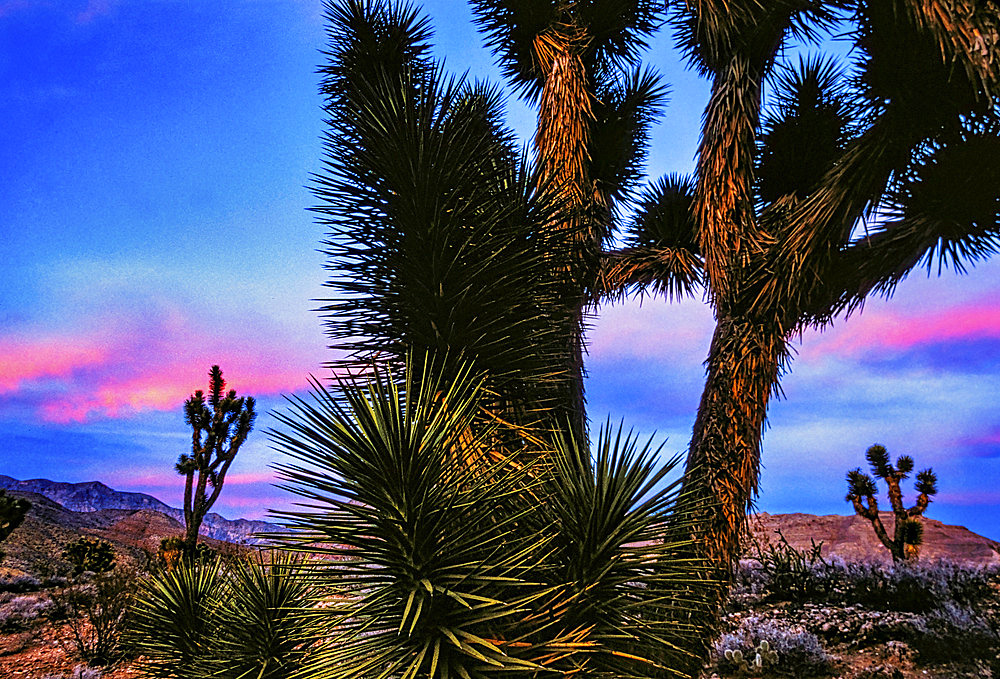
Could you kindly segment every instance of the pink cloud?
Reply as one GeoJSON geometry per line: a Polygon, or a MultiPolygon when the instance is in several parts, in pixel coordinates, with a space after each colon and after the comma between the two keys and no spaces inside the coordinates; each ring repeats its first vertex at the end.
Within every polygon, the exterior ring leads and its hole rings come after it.
{"type": "Polygon", "coordinates": [[[17,390],[23,383],[51,377],[66,377],[84,367],[99,365],[108,360],[108,350],[92,340],[81,341],[66,337],[48,337],[24,339],[0,338],[0,394],[17,390]]]}
{"type": "Polygon", "coordinates": [[[669,304],[657,298],[646,299],[641,307],[635,301],[602,307],[589,335],[588,355],[594,360],[636,359],[662,361],[701,362],[707,353],[714,326],[711,310],[700,302],[689,300],[681,304],[669,304]]]}
{"type": "Polygon", "coordinates": [[[989,505],[996,505],[1000,504],[1000,490],[981,490],[977,491],[966,491],[959,493],[940,492],[934,499],[938,502],[951,505],[966,506],[989,505]]]}
{"type": "Polygon", "coordinates": [[[326,375],[318,369],[325,354],[322,345],[284,336],[279,328],[262,324],[258,332],[248,331],[243,318],[236,329],[221,321],[215,324],[215,333],[206,333],[201,324],[178,312],[139,322],[116,318],[100,325],[100,330],[80,339],[52,336],[25,338],[0,336],[0,393],[30,395],[42,420],[62,424],[87,421],[96,418],[123,418],[145,411],[178,409],[195,389],[207,389],[207,374],[211,365],[220,364],[229,386],[241,395],[273,396],[306,388],[309,374],[326,375]]]}
{"type": "Polygon", "coordinates": [[[1000,339],[1000,306],[985,302],[975,303],[913,315],[904,315],[883,308],[874,313],[863,313],[805,343],[802,354],[809,357],[833,353],[843,356],[857,356],[862,354],[903,351],[924,346],[960,341],[991,339],[1000,339]]]}

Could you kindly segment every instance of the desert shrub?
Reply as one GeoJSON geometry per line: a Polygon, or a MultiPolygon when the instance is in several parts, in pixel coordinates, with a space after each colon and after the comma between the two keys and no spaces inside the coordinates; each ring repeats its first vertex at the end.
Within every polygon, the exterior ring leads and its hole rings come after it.
{"type": "Polygon", "coordinates": [[[976,660],[997,663],[1000,644],[1000,636],[980,613],[969,608],[948,603],[920,617],[907,642],[918,654],[919,661],[924,664],[936,664],[957,661],[966,663],[976,660]]]}
{"type": "Polygon", "coordinates": [[[38,591],[42,586],[42,581],[32,575],[24,573],[16,575],[8,574],[0,575],[0,592],[24,593],[38,591]]]}
{"type": "Polygon", "coordinates": [[[115,553],[111,544],[103,540],[86,537],[82,537],[66,544],[63,551],[62,556],[74,566],[74,575],[79,575],[88,571],[96,573],[102,573],[110,570],[114,567],[115,553]]]}
{"type": "Polygon", "coordinates": [[[0,630],[9,631],[25,627],[40,617],[48,615],[54,607],[52,600],[44,596],[16,596],[0,605],[0,630]]]}
{"type": "Polygon", "coordinates": [[[865,563],[845,563],[837,559],[826,560],[821,558],[816,545],[810,550],[796,550],[786,543],[750,553],[756,558],[739,563],[735,573],[734,592],[772,601],[828,603],[840,605],[861,605],[872,610],[925,613],[935,610],[948,603],[974,608],[993,597],[993,584],[1000,579],[1000,571],[995,567],[980,567],[941,560],[932,562],[898,562],[892,565],[865,563]]]}
{"type": "Polygon", "coordinates": [[[829,668],[830,660],[817,637],[798,626],[786,626],[774,621],[751,616],[743,619],[734,631],[722,635],[714,645],[714,657],[719,674],[731,676],[749,675],[765,671],[792,677],[803,677],[821,674],[829,668]],[[755,663],[759,654],[760,661],[755,663]]]}
{"type": "Polygon", "coordinates": [[[892,611],[926,613],[950,604],[975,607],[992,596],[991,580],[997,577],[996,569],[971,566],[944,561],[934,562],[898,563],[891,567],[869,564],[849,564],[841,567],[838,589],[839,598],[849,604],[860,604],[873,609],[892,611]]]}
{"type": "Polygon", "coordinates": [[[166,570],[170,570],[179,566],[182,560],[192,560],[204,564],[213,563],[221,557],[218,551],[201,542],[196,543],[193,556],[185,556],[185,547],[183,538],[176,536],[162,539],[155,555],[147,559],[151,572],[160,572],[166,570]]]}
{"type": "Polygon", "coordinates": [[[103,676],[103,672],[95,668],[90,668],[84,665],[78,665],[73,669],[69,675],[61,674],[56,675],[48,674],[43,676],[42,679],[101,679],[103,676]]]}
{"type": "Polygon", "coordinates": [[[798,550],[791,545],[781,532],[777,531],[778,543],[763,543],[753,540],[748,551],[751,558],[738,564],[734,582],[737,592],[742,591],[774,601],[788,601],[792,602],[811,601],[828,597],[835,590],[838,583],[836,565],[822,557],[822,542],[811,541],[810,549],[798,550]]]}
{"type": "Polygon", "coordinates": [[[123,636],[129,625],[129,618],[138,585],[138,575],[132,570],[119,567],[110,571],[97,574],[88,582],[79,583],[64,590],[59,598],[66,610],[75,645],[81,658],[93,664],[107,664],[127,654],[127,648],[123,636]]]}

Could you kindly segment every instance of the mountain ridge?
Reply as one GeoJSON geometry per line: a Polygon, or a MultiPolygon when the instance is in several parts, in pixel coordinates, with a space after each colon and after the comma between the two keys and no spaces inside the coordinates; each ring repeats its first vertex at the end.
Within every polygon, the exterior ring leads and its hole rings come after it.
{"type": "MultiPolygon", "coordinates": [[[[24,493],[31,493],[42,496],[73,512],[90,513],[105,510],[127,510],[131,512],[142,510],[159,512],[184,525],[183,510],[172,507],[151,495],[137,492],[116,490],[99,481],[90,481],[75,483],[37,479],[21,480],[0,474],[0,489],[24,493]]],[[[281,528],[276,524],[264,521],[239,518],[227,519],[214,512],[206,515],[199,532],[203,536],[227,542],[250,545],[262,544],[267,541],[257,537],[257,533],[277,532],[281,528]]]]}

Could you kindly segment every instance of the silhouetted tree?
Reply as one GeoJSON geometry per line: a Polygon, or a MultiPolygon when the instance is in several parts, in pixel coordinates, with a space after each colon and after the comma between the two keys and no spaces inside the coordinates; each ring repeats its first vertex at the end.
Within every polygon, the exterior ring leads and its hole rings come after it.
{"type": "Polygon", "coordinates": [[[74,567],[74,575],[79,575],[86,571],[97,573],[103,573],[111,570],[115,564],[115,553],[111,544],[107,541],[95,538],[83,537],[66,544],[62,553],[63,558],[70,562],[74,567]]]}
{"type": "Polygon", "coordinates": [[[937,475],[929,468],[917,473],[915,488],[919,494],[915,504],[907,510],[903,504],[900,482],[908,478],[914,467],[914,460],[906,455],[899,456],[894,467],[890,462],[885,446],[875,444],[866,451],[866,458],[875,477],[884,480],[887,486],[890,504],[895,517],[894,536],[890,539],[879,515],[876,484],[872,477],[862,472],[860,468],[848,471],[847,478],[849,488],[846,499],[852,503],[857,514],[870,521],[880,541],[890,552],[894,561],[917,560],[923,537],[923,527],[919,520],[930,503],[930,497],[937,493],[937,475]]]}
{"type": "MultiPolygon", "coordinates": [[[[23,498],[15,498],[6,494],[4,490],[0,490],[0,544],[19,526],[20,526],[31,507],[31,503],[23,498]]],[[[2,549],[0,549],[0,561],[2,561],[5,555],[2,549]]]]}
{"type": "Polygon", "coordinates": [[[192,453],[181,454],[176,465],[177,472],[186,478],[184,501],[185,535],[185,552],[192,556],[195,552],[199,529],[206,514],[216,501],[222,489],[226,474],[241,446],[252,429],[256,415],[254,397],[237,397],[235,389],[225,392],[226,383],[219,365],[213,365],[209,373],[210,381],[207,401],[203,390],[196,390],[184,405],[186,423],[192,427],[192,453]]]}

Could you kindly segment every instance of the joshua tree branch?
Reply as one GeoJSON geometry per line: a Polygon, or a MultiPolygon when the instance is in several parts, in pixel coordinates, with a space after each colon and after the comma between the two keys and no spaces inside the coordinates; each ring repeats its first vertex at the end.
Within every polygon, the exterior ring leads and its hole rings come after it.
{"type": "Polygon", "coordinates": [[[598,289],[602,296],[614,299],[625,296],[629,288],[636,286],[643,290],[651,287],[653,292],[662,294],[670,300],[692,295],[702,283],[703,263],[700,257],[692,251],[681,247],[632,247],[602,253],[600,269],[598,275],[598,289]]]}

